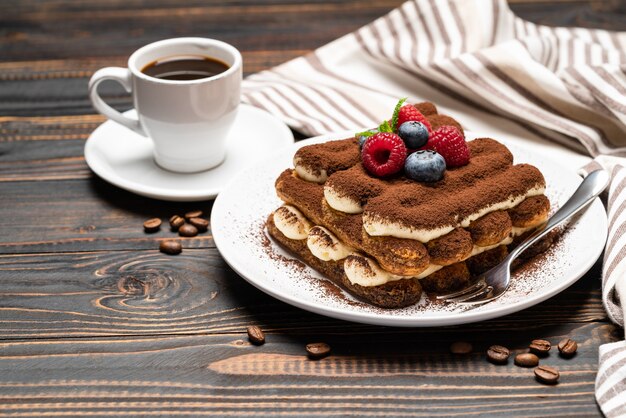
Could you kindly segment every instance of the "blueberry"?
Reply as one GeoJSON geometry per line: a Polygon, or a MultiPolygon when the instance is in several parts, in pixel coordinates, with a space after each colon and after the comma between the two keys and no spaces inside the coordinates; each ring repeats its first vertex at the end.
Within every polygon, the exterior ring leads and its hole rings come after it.
{"type": "Polygon", "coordinates": [[[431,150],[421,150],[410,154],[406,159],[404,170],[407,177],[413,180],[424,182],[435,182],[442,179],[446,168],[446,164],[444,158],[436,152],[431,150]]]}
{"type": "MultiPolygon", "coordinates": [[[[359,136],[358,137],[359,146],[362,150],[362,148],[365,143],[365,142],[369,136],[361,135],[359,136]]],[[[369,132],[373,134],[379,133],[378,132],[378,130],[376,129],[370,129],[369,132]]]]}
{"type": "Polygon", "coordinates": [[[398,135],[402,138],[405,143],[406,147],[410,149],[415,149],[419,148],[423,146],[427,143],[428,139],[428,130],[424,124],[420,122],[416,121],[409,121],[402,123],[398,130],[398,135]]]}

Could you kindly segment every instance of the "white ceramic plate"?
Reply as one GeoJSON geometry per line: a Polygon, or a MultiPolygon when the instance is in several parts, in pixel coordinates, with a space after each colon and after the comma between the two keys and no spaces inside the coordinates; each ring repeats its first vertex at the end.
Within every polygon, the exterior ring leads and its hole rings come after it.
{"type": "MultiPolygon", "coordinates": [[[[572,224],[550,250],[529,263],[514,275],[510,289],[497,300],[477,308],[472,309],[456,304],[433,303],[423,296],[418,304],[403,309],[386,310],[359,302],[345,292],[331,291],[335,287],[320,284],[323,276],[298,261],[270,239],[264,227],[267,216],[283,203],[275,196],[274,181],[282,171],[292,166],[292,158],[298,148],[310,144],[348,137],[352,133],[342,133],[313,138],[296,144],[242,172],[220,194],[214,204],[211,217],[212,232],[218,249],[229,265],[246,280],[266,293],[300,308],[331,317],[357,322],[390,326],[418,327],[451,325],[481,321],[509,314],[537,304],[560,292],[575,282],[589,270],[602,252],[607,236],[606,212],[598,198],[576,222],[572,224]]],[[[582,180],[576,173],[545,156],[535,154],[530,150],[515,147],[503,141],[514,154],[515,163],[528,162],[539,168],[545,176],[547,184],[546,193],[554,206],[560,206],[573,192],[582,180]]],[[[465,132],[469,140],[479,136],[465,132]]]]}
{"type": "MultiPolygon", "coordinates": [[[[170,172],[159,167],[153,160],[152,141],[112,121],[106,121],[91,134],[86,143],[84,151],[87,164],[101,178],[121,188],[143,196],[170,201],[199,201],[213,198],[244,168],[275,152],[279,148],[293,144],[294,138],[289,128],[273,115],[252,106],[241,104],[234,124],[229,134],[226,158],[221,165],[213,169],[197,173],[185,174],[170,172]]],[[[132,117],[136,117],[136,112],[132,110],[124,113],[132,117]]]]}

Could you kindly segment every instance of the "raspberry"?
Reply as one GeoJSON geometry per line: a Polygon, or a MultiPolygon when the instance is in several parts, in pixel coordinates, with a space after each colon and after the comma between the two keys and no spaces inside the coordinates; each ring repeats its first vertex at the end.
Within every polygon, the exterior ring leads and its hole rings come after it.
{"type": "Polygon", "coordinates": [[[470,152],[463,136],[457,128],[452,126],[442,126],[435,130],[429,138],[428,142],[424,148],[436,151],[444,157],[447,167],[459,167],[468,164],[470,159],[470,152]]]}
{"type": "Polygon", "coordinates": [[[361,155],[363,165],[368,172],[378,177],[382,177],[389,176],[398,172],[403,169],[407,154],[407,150],[403,141],[398,135],[387,132],[372,135],[364,144],[361,155]]]}
{"type": "Polygon", "coordinates": [[[401,107],[398,114],[398,120],[397,125],[393,127],[396,132],[403,123],[409,121],[416,121],[420,122],[425,125],[429,133],[431,133],[432,129],[431,125],[425,116],[414,106],[410,104],[408,104],[401,107]]]}

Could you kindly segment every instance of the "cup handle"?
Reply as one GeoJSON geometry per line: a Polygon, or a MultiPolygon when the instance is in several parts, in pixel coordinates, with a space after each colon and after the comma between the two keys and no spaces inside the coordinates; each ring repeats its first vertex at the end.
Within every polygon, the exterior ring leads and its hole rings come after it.
{"type": "Polygon", "coordinates": [[[143,136],[148,136],[143,129],[138,119],[133,119],[126,116],[109,106],[99,95],[97,89],[99,84],[103,81],[108,80],[112,80],[121,84],[127,92],[132,94],[132,84],[131,73],[128,69],[119,67],[107,67],[99,70],[94,73],[91,78],[88,85],[89,95],[92,104],[96,110],[110,119],[122,125],[143,136]]]}

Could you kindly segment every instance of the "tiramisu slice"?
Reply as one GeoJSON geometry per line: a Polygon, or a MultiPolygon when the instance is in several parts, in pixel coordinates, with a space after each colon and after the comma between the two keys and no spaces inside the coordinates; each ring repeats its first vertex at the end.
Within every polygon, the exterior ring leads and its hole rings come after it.
{"type": "Polygon", "coordinates": [[[513,157],[505,146],[489,137],[465,142],[461,125],[449,116],[439,115],[433,104],[402,105],[400,101],[391,120],[383,122],[378,129],[358,134],[351,138],[303,147],[294,155],[294,168],[285,170],[276,181],[277,194],[286,203],[269,216],[267,223],[269,234],[282,245],[333,281],[367,302],[384,308],[398,308],[419,302],[423,288],[427,292],[448,292],[467,285],[472,275],[484,271],[503,259],[514,238],[533,230],[547,219],[550,203],[544,194],[545,180],[536,168],[527,164],[513,165],[513,157]]]}

